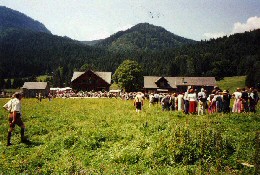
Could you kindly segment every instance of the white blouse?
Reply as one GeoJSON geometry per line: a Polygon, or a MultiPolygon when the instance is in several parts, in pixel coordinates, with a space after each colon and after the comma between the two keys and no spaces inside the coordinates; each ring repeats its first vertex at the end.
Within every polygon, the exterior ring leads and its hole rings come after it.
{"type": "Polygon", "coordinates": [[[233,95],[234,95],[236,100],[240,99],[242,97],[242,93],[240,92],[234,92],[233,95]]]}
{"type": "Polygon", "coordinates": [[[15,98],[13,99],[12,100],[12,105],[11,112],[17,111],[15,112],[21,113],[22,112],[21,109],[21,103],[19,99],[15,98]]]}
{"type": "Polygon", "coordinates": [[[191,101],[197,101],[197,97],[196,93],[192,93],[194,94],[188,94],[188,100],[191,101]]]}

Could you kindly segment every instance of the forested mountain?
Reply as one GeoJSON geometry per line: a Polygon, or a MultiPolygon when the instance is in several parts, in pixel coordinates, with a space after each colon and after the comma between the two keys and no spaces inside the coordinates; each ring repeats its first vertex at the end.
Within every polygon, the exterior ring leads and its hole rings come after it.
{"type": "MultiPolygon", "coordinates": [[[[89,46],[79,41],[73,40],[67,37],[61,37],[53,35],[49,32],[44,32],[28,28],[12,27],[8,27],[0,29],[0,90],[3,79],[30,77],[45,74],[52,75],[54,86],[60,86],[69,85],[74,70],[79,70],[83,71],[89,67],[98,71],[110,71],[114,72],[123,61],[127,59],[136,61],[142,66],[144,75],[168,76],[214,76],[219,79],[226,76],[245,75],[250,75],[250,82],[257,82],[260,78],[259,71],[260,73],[260,29],[254,31],[237,34],[207,41],[197,42],[180,37],[173,34],[160,27],[155,26],[145,23],[141,23],[123,32],[119,32],[106,39],[97,42],[96,46],[89,46]]],[[[0,13],[0,19],[3,19],[6,14],[0,13]]],[[[21,17],[17,17],[18,19],[13,19],[9,22],[17,21],[21,17]]],[[[2,11],[5,10],[11,10],[1,6],[2,11]]],[[[22,24],[16,25],[23,26],[22,24]]]]}
{"type": "Polygon", "coordinates": [[[43,24],[19,12],[3,6],[0,6],[0,31],[2,30],[13,29],[17,29],[30,30],[34,31],[39,32],[51,33],[43,24]]]}
{"type": "Polygon", "coordinates": [[[116,33],[100,42],[96,44],[98,46],[105,47],[114,52],[129,52],[139,50],[137,51],[146,50],[159,50],[169,48],[174,48],[188,44],[196,43],[195,42],[195,41],[178,36],[168,31],[161,27],[155,26],[148,23],[140,23],[125,31],[121,31],[116,33]]]}
{"type": "MultiPolygon", "coordinates": [[[[236,34],[216,39],[212,39],[208,41],[202,41],[195,44],[190,44],[175,48],[156,50],[138,50],[130,52],[119,52],[107,55],[106,58],[107,62],[123,62],[127,57],[137,62],[143,66],[143,71],[144,75],[169,76],[214,76],[218,80],[224,77],[242,75],[250,75],[247,85],[254,86],[260,82],[260,29],[254,31],[236,34]]],[[[111,71],[116,69],[106,64],[104,65],[99,65],[100,68],[108,67],[111,71]]]]}
{"type": "Polygon", "coordinates": [[[219,79],[226,76],[247,75],[252,69],[256,63],[260,61],[260,29],[254,31],[237,34],[216,39],[212,39],[209,41],[202,41],[194,45],[187,45],[180,48],[163,50],[154,53],[150,56],[141,58],[148,65],[152,63],[147,61],[150,59],[154,61],[150,67],[155,67],[150,74],[158,74],[159,71],[162,75],[178,76],[214,76],[219,79]]]}
{"type": "Polygon", "coordinates": [[[18,30],[15,29],[11,30],[2,31],[0,37],[0,51],[1,55],[0,70],[0,76],[7,78],[18,77],[26,77],[31,75],[35,75],[48,74],[53,72],[59,67],[65,67],[71,71],[76,67],[81,67],[86,61],[91,60],[94,62],[93,60],[101,55],[102,53],[101,49],[97,49],[89,46],[86,46],[77,41],[72,40],[65,37],[61,37],[53,35],[47,33],[28,31],[30,30],[18,30]]]}

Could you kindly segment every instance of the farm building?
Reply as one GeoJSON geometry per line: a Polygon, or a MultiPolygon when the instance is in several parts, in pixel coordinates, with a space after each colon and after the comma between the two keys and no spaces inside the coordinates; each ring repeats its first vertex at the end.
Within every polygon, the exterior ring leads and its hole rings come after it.
{"type": "Polygon", "coordinates": [[[73,89],[79,91],[79,90],[88,91],[101,91],[103,90],[108,92],[111,84],[111,80],[112,72],[95,72],[91,70],[89,70],[85,72],[74,72],[73,76],[71,80],[71,85],[73,89]]]}
{"type": "Polygon", "coordinates": [[[212,91],[216,85],[216,82],[215,77],[169,77],[149,76],[144,76],[144,91],[148,93],[155,92],[183,92],[187,91],[187,89],[191,87],[198,90],[202,88],[202,87],[208,91],[212,91]]]}
{"type": "Polygon", "coordinates": [[[50,90],[49,84],[46,82],[25,82],[22,88],[23,95],[24,97],[29,98],[36,97],[36,93],[37,94],[41,93],[43,97],[44,96],[47,96],[50,90]]]}

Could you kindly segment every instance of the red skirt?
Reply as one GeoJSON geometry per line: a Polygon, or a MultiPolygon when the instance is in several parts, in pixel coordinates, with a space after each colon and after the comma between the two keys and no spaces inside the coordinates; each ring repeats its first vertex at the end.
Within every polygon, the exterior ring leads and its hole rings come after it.
{"type": "Polygon", "coordinates": [[[197,104],[196,101],[190,101],[189,104],[189,113],[195,113],[196,111],[197,104]]]}

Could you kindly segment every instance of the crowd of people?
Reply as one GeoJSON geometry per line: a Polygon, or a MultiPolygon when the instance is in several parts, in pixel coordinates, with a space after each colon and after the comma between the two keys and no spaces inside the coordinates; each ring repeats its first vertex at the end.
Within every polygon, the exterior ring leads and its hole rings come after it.
{"type": "Polygon", "coordinates": [[[52,98],[78,98],[76,97],[83,98],[110,98],[115,97],[115,98],[119,97],[119,93],[113,93],[105,91],[80,91],[76,92],[72,90],[68,90],[70,91],[59,91],[51,93],[47,96],[52,96],[52,98]]]}
{"type": "MultiPolygon", "coordinates": [[[[247,88],[237,88],[236,92],[230,94],[228,90],[222,90],[217,87],[215,87],[213,91],[209,93],[201,87],[200,93],[193,89],[186,90],[188,92],[167,94],[168,93],[152,93],[148,95],[149,104],[149,108],[150,107],[156,104],[160,104],[163,111],[182,111],[186,114],[194,114],[203,115],[207,113],[210,114],[218,112],[219,113],[223,112],[224,113],[235,112],[233,113],[250,112],[256,112],[256,106],[259,100],[259,98],[257,90],[253,88],[245,89],[247,88]],[[232,99],[234,100],[233,104],[231,104],[232,99]]],[[[138,93],[134,99],[139,106],[136,105],[136,110],[139,111],[141,110],[139,101],[143,104],[142,98],[145,99],[147,95],[138,93]]]]}
{"type": "Polygon", "coordinates": [[[147,99],[149,102],[149,107],[160,104],[163,111],[182,111],[186,114],[194,114],[203,115],[207,113],[210,114],[218,112],[228,113],[231,112],[235,112],[239,113],[244,112],[256,112],[256,106],[259,100],[259,98],[257,90],[253,88],[237,88],[236,92],[230,94],[228,90],[222,90],[217,87],[215,87],[213,91],[209,93],[203,88],[201,88],[199,93],[196,89],[189,89],[185,92],[177,93],[154,93],[128,92],[117,92],[117,93],[105,91],[104,92],[100,91],[95,92],[93,91],[83,91],[75,92],[72,90],[60,92],[62,91],[47,95],[50,101],[50,98],[118,98],[124,100],[134,100],[134,104],[136,107],[136,111],[140,112],[144,104],[143,100],[147,99]],[[233,102],[231,105],[231,101],[233,102]]]}

